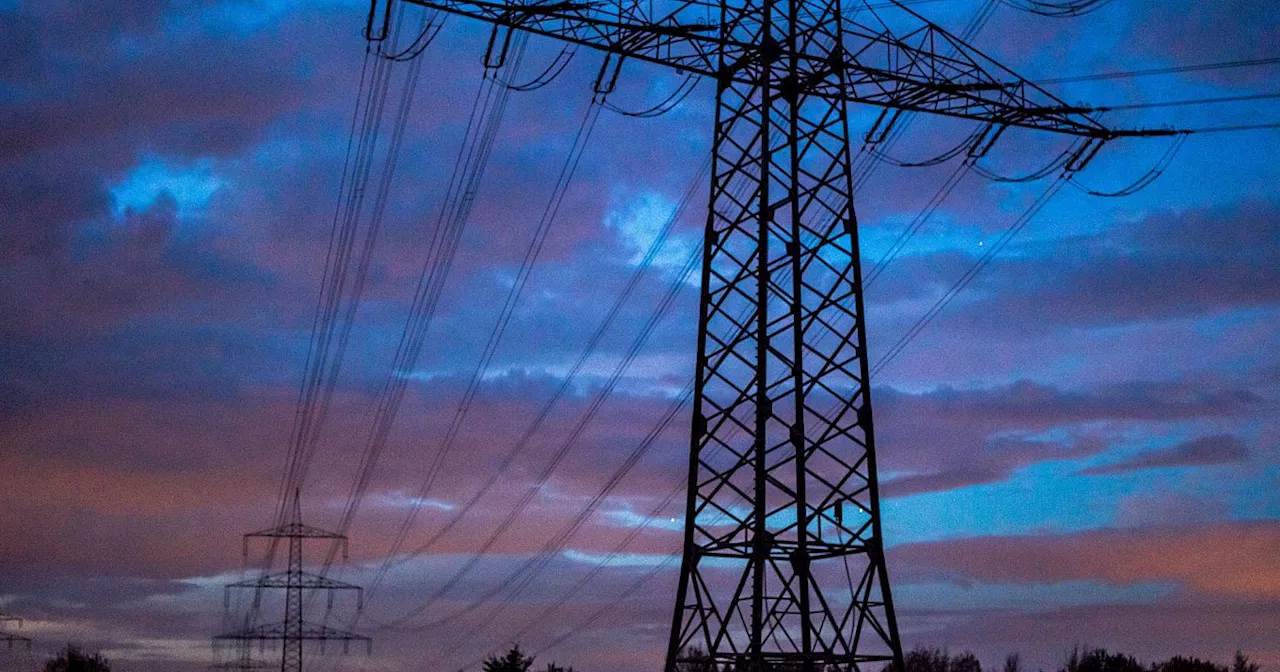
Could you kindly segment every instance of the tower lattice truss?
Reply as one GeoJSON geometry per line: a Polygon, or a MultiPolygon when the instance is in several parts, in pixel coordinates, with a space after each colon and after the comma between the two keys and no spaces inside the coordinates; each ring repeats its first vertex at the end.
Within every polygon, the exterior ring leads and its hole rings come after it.
{"type": "Polygon", "coordinates": [[[374,40],[383,36],[397,1],[492,24],[485,67],[501,67],[514,33],[521,31],[598,50],[605,56],[594,90],[599,97],[611,92],[625,61],[655,64],[706,77],[716,85],[710,206],[705,230],[684,552],[666,664],[672,670],[879,670],[884,663],[903,663],[883,550],[858,238],[854,201],[849,107],[860,103],[882,108],[871,133],[855,142],[875,145],[906,112],[973,120],[982,125],[967,147],[971,159],[984,155],[1007,128],[1016,127],[1075,136],[1064,171],[1079,171],[1107,140],[1126,135],[1162,135],[1168,131],[1120,131],[1107,128],[1081,108],[1066,104],[905,7],[897,6],[891,27],[880,12],[836,0],[610,1],[372,0],[368,30],[374,40]]]}

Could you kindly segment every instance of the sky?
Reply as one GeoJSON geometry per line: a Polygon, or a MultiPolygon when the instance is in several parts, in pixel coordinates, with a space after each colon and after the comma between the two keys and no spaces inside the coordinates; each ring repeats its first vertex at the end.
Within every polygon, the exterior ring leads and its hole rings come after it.
{"type": "MultiPolygon", "coordinates": [[[[199,670],[214,660],[210,636],[236,627],[245,602],[222,588],[258,571],[262,548],[243,556],[241,534],[271,526],[280,495],[366,51],[360,0],[141,0],[134,2],[0,0],[0,170],[0,610],[21,617],[34,649],[0,650],[0,667],[26,670],[69,641],[102,651],[121,671],[199,670]]],[[[365,605],[312,603],[311,617],[374,637],[373,655],[329,647],[308,670],[453,670],[512,643],[583,670],[654,670],[663,656],[677,576],[689,427],[687,410],[647,442],[693,372],[698,284],[680,271],[700,241],[707,187],[698,177],[714,121],[713,87],[702,84],[668,114],[642,120],[603,110],[449,452],[440,451],[588,108],[601,57],[582,51],[545,87],[511,93],[419,357],[401,366],[394,359],[482,74],[486,28],[452,18],[422,55],[378,234],[370,240],[368,205],[356,232],[369,246],[365,285],[301,492],[304,519],[319,527],[340,527],[384,385],[402,383],[405,397],[349,526],[350,559],[334,563],[331,576],[366,586],[365,605]],[[639,268],[644,270],[585,365],[568,377],[593,334],[639,268]],[[671,290],[672,302],[616,382],[609,379],[671,290]],[[695,196],[647,264],[645,255],[688,188],[695,196]],[[515,459],[503,460],[559,388],[565,391],[515,459]],[[521,586],[508,578],[532,557],[539,571],[521,586]],[[578,521],[551,555],[538,554],[578,521]]],[[[1063,191],[872,381],[888,563],[904,645],[974,651],[990,667],[1016,650],[1030,669],[1054,669],[1074,646],[1108,646],[1153,661],[1178,653],[1225,660],[1238,649],[1280,671],[1280,181],[1280,132],[1192,134],[1158,181],[1132,197],[1096,198],[1140,178],[1169,148],[1168,138],[1114,141],[1063,191]]],[[[1082,17],[1046,18],[1000,4],[971,41],[1027,79],[1275,57],[1280,49],[1280,5],[1266,0],[1115,0],[1082,17]]],[[[1048,185],[996,183],[969,172],[866,291],[869,345],[874,362],[990,247],[1048,185]]],[[[1280,65],[1047,85],[1062,100],[1108,106],[1275,92],[1280,65]]],[[[956,168],[877,165],[856,196],[865,268],[876,264],[956,168]]],[[[1103,121],[1118,127],[1203,127],[1277,122],[1273,104],[1266,100],[1108,112],[1103,121]]],[[[1063,151],[1063,139],[1011,130],[980,163],[998,174],[1031,173],[1063,151]]],[[[622,110],[643,110],[678,89],[680,76],[628,61],[610,102],[622,110]]],[[[973,130],[962,123],[915,117],[890,152],[907,163],[940,153],[973,130]]],[[[395,63],[369,185],[380,182],[411,63],[395,63]]],[[[939,0],[915,6],[925,17],[959,33],[982,8],[979,0],[939,0]]],[[[512,79],[529,82],[557,59],[561,47],[534,37],[512,79]]],[[[878,111],[857,106],[852,125],[863,133],[878,111]]],[[[310,565],[325,560],[321,546],[307,548],[310,565]]]]}

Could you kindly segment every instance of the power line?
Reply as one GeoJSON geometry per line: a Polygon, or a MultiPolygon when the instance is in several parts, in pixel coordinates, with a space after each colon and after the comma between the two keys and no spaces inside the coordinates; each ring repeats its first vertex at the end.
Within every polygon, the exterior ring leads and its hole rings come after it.
{"type": "Polygon", "coordinates": [[[1036,84],[1055,84],[1130,78],[1194,72],[1267,66],[1280,64],[1280,57],[1263,58],[1228,61],[1202,64],[1174,66],[1123,71],[1036,79],[1036,84]]]}
{"type": "Polygon", "coordinates": [[[1211,104],[1220,104],[1275,99],[1280,98],[1280,92],[1262,93],[1220,97],[1208,97],[1192,99],[1140,103],[1090,107],[1087,111],[1094,112],[1103,112],[1133,110],[1211,104]]]}
{"type": "Polygon", "coordinates": [[[1067,175],[1065,172],[1047,188],[1020,217],[1016,219],[961,277],[908,329],[870,369],[871,376],[876,375],[905,349],[954,298],[969,285],[972,281],[1010,241],[1034,219],[1049,201],[1067,182],[1067,175]]]}
{"type": "MultiPolygon", "coordinates": [[[[574,379],[595,352],[603,337],[635,290],[663,247],[674,227],[692,200],[697,188],[703,184],[710,166],[709,159],[700,168],[685,190],[672,213],[640,261],[620,293],[551,398],[546,401],[532,423],[527,427],[496,469],[492,470],[488,479],[441,529],[436,532],[423,546],[408,557],[413,557],[431,546],[451,530],[496,484],[525,449],[559,402],[569,391],[574,379]]],[[[391,566],[405,560],[392,561],[404,536],[397,534],[397,541],[379,569],[375,585],[391,566]]],[[[412,521],[407,519],[404,530],[412,521]]]]}
{"type": "Polygon", "coordinates": [[[1192,128],[1182,132],[1192,134],[1204,134],[1230,132],[1239,132],[1263,130],[1271,130],[1280,129],[1280,122],[1266,123],[1246,125],[1230,125],[1211,127],[1192,128]]]}

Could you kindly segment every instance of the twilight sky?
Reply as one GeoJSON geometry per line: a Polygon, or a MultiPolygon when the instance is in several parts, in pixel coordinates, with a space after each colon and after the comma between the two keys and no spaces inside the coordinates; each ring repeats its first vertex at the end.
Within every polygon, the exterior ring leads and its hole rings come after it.
{"type": "MultiPolygon", "coordinates": [[[[268,526],[278,497],[364,54],[362,0],[0,0],[0,574],[0,610],[23,617],[34,653],[0,651],[0,669],[23,669],[68,640],[103,650],[123,671],[197,670],[211,662],[209,639],[224,623],[222,584],[242,578],[241,534],[268,526]]],[[[888,556],[904,643],[972,650],[991,666],[1017,650],[1032,667],[1052,667],[1076,643],[1124,649],[1148,660],[1179,653],[1224,659],[1238,648],[1280,671],[1280,192],[1280,132],[1193,135],[1160,181],[1128,199],[1099,199],[1068,187],[873,381],[888,556]]],[[[480,76],[486,29],[454,18],[424,54],[389,197],[325,425],[302,495],[308,523],[338,526],[385,380],[405,381],[405,400],[350,529],[352,557],[333,574],[373,589],[354,627],[375,638],[374,657],[326,655],[313,670],[452,670],[514,641],[586,670],[654,670],[664,648],[676,575],[685,473],[689,414],[682,410],[525,587],[476,603],[574,521],[666,413],[692,373],[697,286],[680,275],[706,214],[704,182],[597,348],[526,448],[477,505],[424,552],[408,556],[458,515],[558,388],[699,170],[711,138],[711,87],[701,86],[669,115],[644,120],[603,112],[452,450],[425,498],[420,489],[485,346],[587,106],[600,57],[582,52],[550,86],[512,94],[434,320],[415,365],[393,370],[395,353],[480,76]],[[682,289],[591,421],[576,430],[670,287],[682,289]],[[534,496],[495,543],[485,543],[527,491],[534,496]],[[546,480],[542,472],[574,430],[581,434],[546,480]],[[419,512],[390,563],[386,562],[408,512],[419,512]]],[[[1280,52],[1280,5],[1270,0],[1117,0],[1082,18],[1048,19],[999,5],[973,42],[1029,79],[1271,57],[1280,52]]],[[[876,361],[1046,187],[992,183],[970,172],[867,292],[871,357],[876,361]]],[[[1106,105],[1275,92],[1280,65],[1051,85],[1064,100],[1106,105]]],[[[910,169],[878,164],[857,197],[867,268],[877,261],[956,167],[910,169]]],[[[1116,111],[1103,118],[1114,126],[1210,126],[1278,121],[1271,102],[1116,111]]],[[[1169,145],[1162,139],[1111,144],[1078,179],[1097,190],[1118,189],[1144,173],[1169,145]]],[[[1010,131],[983,164],[1009,174],[1033,171],[1061,152],[1063,140],[1010,131]]],[[[903,161],[937,155],[973,129],[919,117],[892,151],[903,161]]],[[[636,110],[665,98],[679,78],[630,63],[611,102],[636,110]]],[[[937,0],[917,9],[957,33],[981,10],[984,0],[937,0]]],[[[559,46],[531,39],[518,80],[530,80],[557,56],[559,46]]],[[[387,100],[389,130],[411,67],[397,65],[387,100]]],[[[352,624],[351,605],[339,603],[329,623],[352,624]]],[[[377,148],[373,185],[385,164],[388,130],[377,148]]],[[[877,113],[858,109],[858,132],[877,113]]]]}

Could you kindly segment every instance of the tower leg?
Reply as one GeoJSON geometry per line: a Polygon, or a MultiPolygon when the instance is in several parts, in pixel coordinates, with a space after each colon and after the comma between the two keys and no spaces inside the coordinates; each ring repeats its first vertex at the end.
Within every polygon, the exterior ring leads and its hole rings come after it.
{"type": "Polygon", "coordinates": [[[824,53],[833,67],[814,81],[799,82],[795,61],[735,64],[722,54],[721,67],[759,68],[753,85],[721,80],[718,86],[710,206],[706,231],[684,554],[666,665],[667,671],[708,669],[825,671],[901,662],[901,652],[882,549],[857,229],[852,203],[852,172],[846,104],[804,94],[816,85],[846,87],[838,1],[756,3],[722,13],[722,26],[738,39],[763,45],[787,43],[778,53],[824,53]]]}

